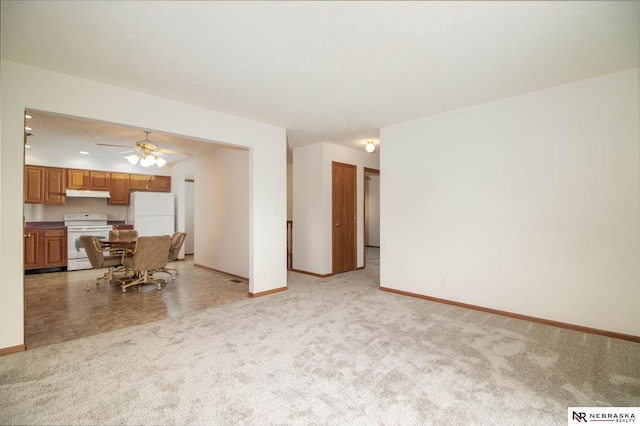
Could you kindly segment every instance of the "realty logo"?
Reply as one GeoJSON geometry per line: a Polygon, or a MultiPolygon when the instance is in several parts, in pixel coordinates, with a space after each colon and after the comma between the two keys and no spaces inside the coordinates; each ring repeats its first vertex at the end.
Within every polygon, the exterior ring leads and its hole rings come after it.
{"type": "Polygon", "coordinates": [[[575,425],[579,423],[597,422],[618,423],[636,423],[636,421],[640,416],[640,407],[568,407],[568,425],[575,425]]]}
{"type": "Polygon", "coordinates": [[[579,412],[573,411],[573,420],[579,422],[587,422],[586,416],[586,412],[579,412]]]}

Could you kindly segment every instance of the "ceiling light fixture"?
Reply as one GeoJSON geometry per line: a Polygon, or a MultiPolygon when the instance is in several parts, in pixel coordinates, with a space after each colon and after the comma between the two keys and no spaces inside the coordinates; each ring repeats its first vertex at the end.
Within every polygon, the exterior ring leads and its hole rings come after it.
{"type": "Polygon", "coordinates": [[[140,159],[140,155],[136,154],[133,154],[123,158],[127,159],[132,165],[136,165],[137,163],[140,159]]]}
{"type": "Polygon", "coordinates": [[[86,151],[79,151],[80,154],[87,155],[90,153],[86,151]]]}
{"type": "Polygon", "coordinates": [[[155,157],[155,162],[158,167],[163,167],[167,162],[163,158],[159,157],[155,157]]]}
{"type": "Polygon", "coordinates": [[[376,149],[375,142],[373,141],[367,141],[365,146],[365,150],[369,153],[374,153],[376,149]]]}
{"type": "MultiPolygon", "coordinates": [[[[156,144],[148,140],[148,136],[149,132],[145,131],[146,136],[144,141],[138,141],[136,144],[135,150],[139,152],[138,154],[133,154],[125,157],[123,157],[129,161],[131,165],[135,165],[139,162],[142,167],[149,167],[155,163],[158,167],[163,167],[167,162],[166,160],[158,156],[157,153],[161,151],[156,144]]],[[[120,145],[101,144],[97,145],[116,146],[120,145]]]]}
{"type": "Polygon", "coordinates": [[[167,162],[166,160],[160,157],[153,155],[149,153],[144,153],[142,156],[138,154],[133,154],[123,158],[127,159],[131,163],[129,164],[135,165],[139,162],[142,167],[149,167],[155,163],[158,167],[163,167],[167,162]]]}
{"type": "Polygon", "coordinates": [[[143,167],[148,167],[155,163],[155,157],[152,155],[148,153],[146,153],[140,160],[140,165],[143,167]]]}
{"type": "Polygon", "coordinates": [[[27,114],[25,114],[25,118],[27,119],[31,119],[33,117],[27,114]]]}

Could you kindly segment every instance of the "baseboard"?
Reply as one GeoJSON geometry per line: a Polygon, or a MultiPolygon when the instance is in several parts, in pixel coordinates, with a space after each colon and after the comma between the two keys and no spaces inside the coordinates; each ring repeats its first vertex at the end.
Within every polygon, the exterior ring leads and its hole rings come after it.
{"type": "Polygon", "coordinates": [[[384,287],[380,287],[380,290],[431,301],[460,307],[489,313],[512,318],[551,326],[566,329],[623,340],[640,343],[640,336],[637,336],[614,332],[550,320],[504,311],[443,299],[433,297],[384,287]]]}
{"type": "Polygon", "coordinates": [[[245,281],[249,281],[250,280],[246,277],[241,276],[227,272],[219,270],[205,266],[197,264],[194,264],[194,266],[214,272],[232,277],[240,279],[245,281]]]}
{"type": "Polygon", "coordinates": [[[295,269],[291,269],[292,272],[295,272],[313,276],[317,277],[324,278],[330,277],[334,275],[333,273],[327,274],[319,274],[311,272],[295,269]]]}
{"type": "Polygon", "coordinates": [[[0,348],[0,356],[2,356],[10,354],[19,352],[24,351],[26,350],[26,346],[24,344],[5,348],[0,348]]]}
{"type": "Polygon", "coordinates": [[[268,295],[285,291],[289,288],[285,286],[278,288],[274,289],[256,293],[249,292],[248,295],[249,298],[254,298],[268,295]]]}

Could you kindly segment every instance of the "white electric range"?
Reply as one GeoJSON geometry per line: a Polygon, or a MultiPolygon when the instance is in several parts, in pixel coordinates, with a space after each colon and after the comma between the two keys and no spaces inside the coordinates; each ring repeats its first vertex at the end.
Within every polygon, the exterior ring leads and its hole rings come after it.
{"type": "Polygon", "coordinates": [[[91,269],[92,267],[81,242],[79,238],[82,235],[91,235],[96,236],[99,240],[108,238],[109,232],[113,227],[107,224],[108,214],[96,213],[69,213],[64,215],[64,223],[67,228],[67,246],[68,250],[67,263],[67,271],[86,269],[91,269]]]}

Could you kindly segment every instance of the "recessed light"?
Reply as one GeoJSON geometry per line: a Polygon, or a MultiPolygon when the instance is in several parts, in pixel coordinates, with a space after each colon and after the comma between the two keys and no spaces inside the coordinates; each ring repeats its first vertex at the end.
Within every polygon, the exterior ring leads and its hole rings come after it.
{"type": "Polygon", "coordinates": [[[27,114],[25,114],[25,118],[27,119],[31,119],[33,117],[27,114]]]}
{"type": "Polygon", "coordinates": [[[90,153],[86,151],[80,151],[79,153],[82,154],[87,155],[90,153]]]}
{"type": "Polygon", "coordinates": [[[29,127],[27,127],[29,126],[25,126],[25,131],[30,131],[33,129],[29,127]]]}
{"type": "Polygon", "coordinates": [[[25,145],[25,148],[31,148],[31,146],[29,145],[25,145]]]}

